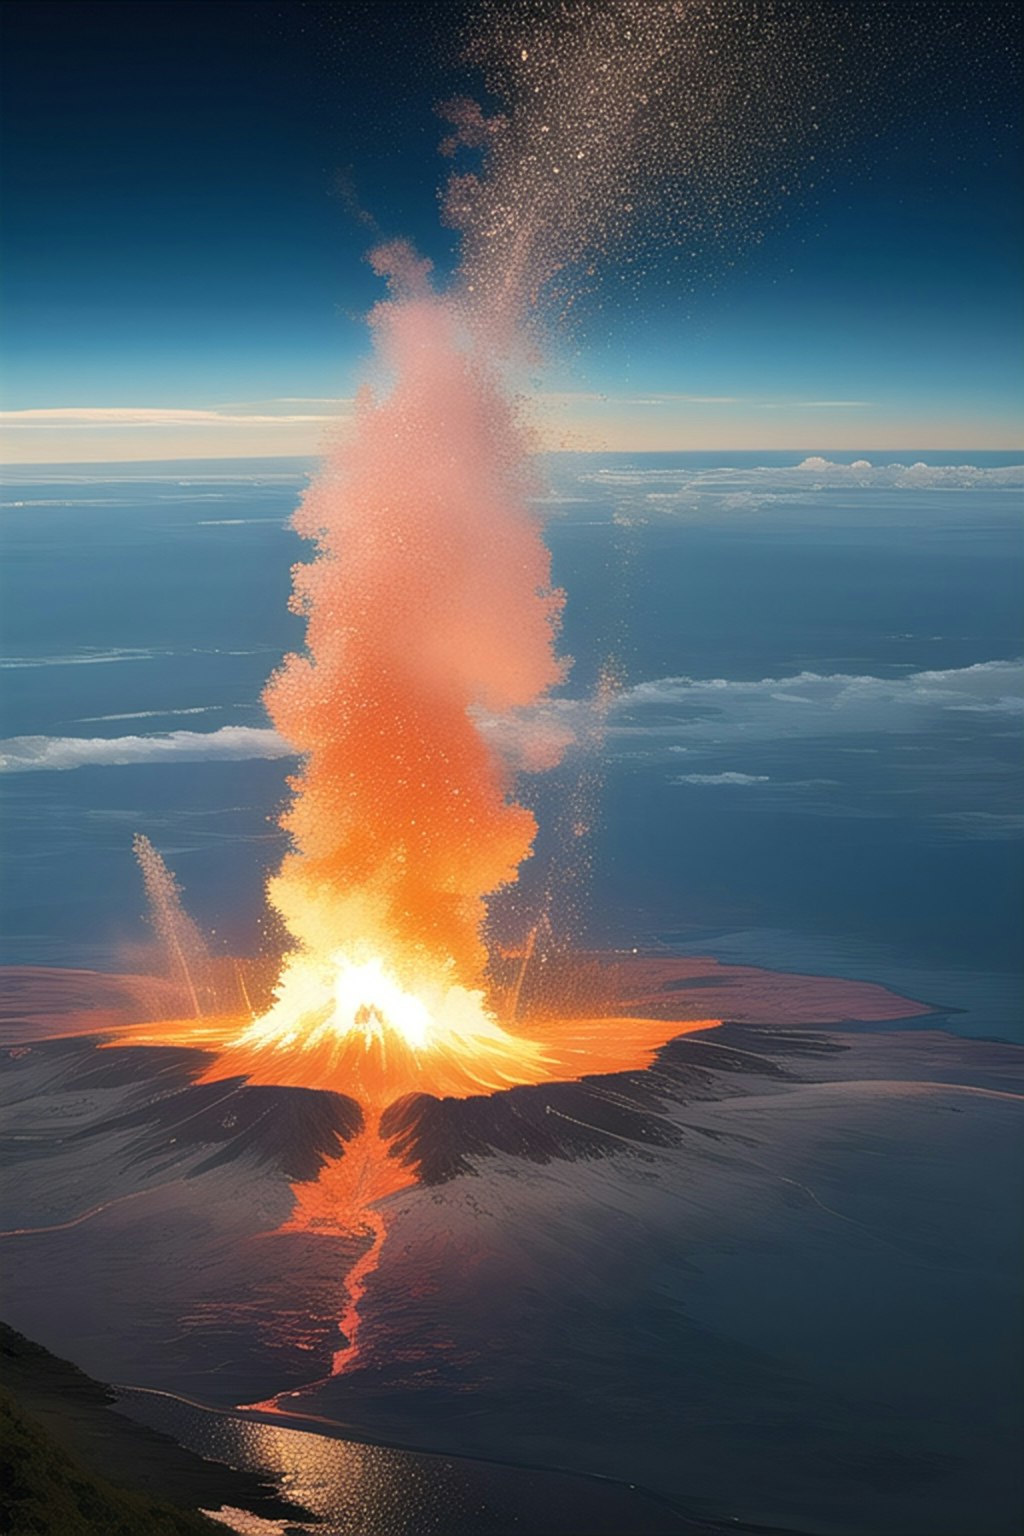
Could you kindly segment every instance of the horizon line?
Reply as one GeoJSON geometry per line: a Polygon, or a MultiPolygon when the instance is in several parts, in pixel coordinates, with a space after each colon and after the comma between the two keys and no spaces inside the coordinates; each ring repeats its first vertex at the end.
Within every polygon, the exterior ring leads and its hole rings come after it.
{"type": "MultiPolygon", "coordinates": [[[[840,454],[844,455],[909,453],[936,454],[972,453],[995,454],[1024,453],[1024,443],[1014,443],[996,447],[961,444],[950,447],[917,446],[910,443],[896,448],[869,444],[854,448],[807,444],[773,447],[758,445],[749,447],[649,448],[552,447],[537,450],[536,456],[607,456],[635,453],[649,457],[681,455],[696,456],[710,454],[840,454]]],[[[276,462],[302,464],[322,462],[328,455],[315,453],[295,454],[251,454],[205,455],[100,460],[84,459],[49,460],[0,460],[0,479],[5,471],[18,469],[109,468],[152,465],[276,462]]]]}

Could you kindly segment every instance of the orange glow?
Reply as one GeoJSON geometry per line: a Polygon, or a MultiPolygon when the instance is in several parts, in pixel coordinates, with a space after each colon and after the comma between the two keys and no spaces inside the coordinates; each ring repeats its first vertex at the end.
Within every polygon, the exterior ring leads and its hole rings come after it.
{"type": "Polygon", "coordinates": [[[296,1206],[280,1231],[369,1236],[370,1243],[347,1274],[338,1327],[347,1343],[333,1354],[331,1374],[340,1374],[358,1357],[359,1308],[371,1274],[377,1269],[387,1233],[386,1217],[378,1203],[416,1183],[415,1171],[390,1154],[388,1142],[380,1133],[379,1117],[373,1117],[347,1146],[343,1157],[329,1161],[315,1180],[293,1184],[296,1206]]]}
{"type": "MultiPolygon", "coordinates": [[[[286,960],[270,1007],[258,1017],[184,1018],[119,1030],[105,1044],[192,1045],[215,1053],[199,1080],[207,1082],[240,1077],[253,1084],[303,1087],[343,1093],[357,1099],[364,1111],[363,1130],[328,1159],[315,1179],[291,1184],[295,1205],[280,1231],[369,1238],[369,1244],[346,1274],[337,1327],[345,1342],[332,1356],[331,1374],[349,1370],[359,1357],[360,1306],[387,1239],[387,1200],[418,1182],[415,1158],[398,1158],[381,1130],[381,1116],[389,1106],[414,1093],[460,1098],[491,1094],[512,1087],[646,1068],[662,1045],[682,1033],[716,1028],[718,1020],[677,1021],[630,1016],[533,1016],[528,1023],[529,1036],[499,1023],[482,990],[461,988],[444,972],[425,983],[421,994],[405,990],[382,959],[339,952],[322,962],[294,954],[286,960]]],[[[291,1392],[250,1406],[280,1412],[291,1392]]],[[[518,966],[515,997],[522,991],[523,970],[518,966]]]]}
{"type": "Polygon", "coordinates": [[[306,653],[289,655],[265,690],[272,722],[303,758],[282,823],[293,843],[268,893],[300,952],[316,966],[355,944],[363,961],[382,957],[408,992],[422,966],[478,987],[488,959],[480,935],[487,895],[514,878],[534,839],[534,817],[512,799],[513,773],[477,726],[476,711],[500,717],[533,705],[564,673],[553,649],[563,596],[552,588],[549,555],[530,499],[535,490],[527,435],[487,338],[475,331],[453,302],[429,291],[426,265],[399,243],[372,254],[398,293],[372,316],[380,369],[388,381],[387,393],[363,392],[351,436],[337,445],[295,514],[294,528],[317,546],[313,562],[295,567],[292,607],[306,618],[306,653]]]}
{"type": "Polygon", "coordinates": [[[542,1080],[548,1073],[540,1046],[504,1031],[489,1011],[482,992],[455,985],[444,971],[424,981],[419,991],[408,990],[398,983],[393,970],[377,957],[356,960],[341,952],[321,961],[294,955],[286,960],[271,1008],[223,1044],[215,1070],[217,1076],[241,1075],[254,1082],[326,1088],[356,1097],[360,1103],[382,1108],[409,1093],[424,1092],[456,1097],[499,1090],[517,1083],[542,1080]]]}
{"type": "Polygon", "coordinates": [[[525,1025],[500,1023],[482,991],[436,985],[419,996],[402,991],[381,961],[354,963],[341,957],[317,965],[292,956],[286,963],[271,1008],[254,1020],[227,1014],[200,1020],[187,1017],[119,1028],[105,1040],[104,1045],[188,1045],[214,1053],[198,1081],[211,1082],[237,1077],[255,1085],[300,1087],[347,1094],[376,1116],[403,1097],[420,1092],[440,1098],[465,1098],[486,1095],[513,1087],[647,1068],[663,1045],[682,1034],[716,1028],[719,1019],[679,1019],[566,1011],[531,1015],[525,1025]]]}

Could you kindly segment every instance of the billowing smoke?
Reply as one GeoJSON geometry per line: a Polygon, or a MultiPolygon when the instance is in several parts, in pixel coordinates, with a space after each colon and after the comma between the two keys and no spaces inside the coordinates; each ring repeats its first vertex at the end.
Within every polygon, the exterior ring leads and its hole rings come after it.
{"type": "Polygon", "coordinates": [[[294,845],[270,886],[270,899],[301,946],[320,954],[355,944],[386,954],[405,976],[451,963],[462,980],[479,978],[486,959],[479,933],[486,895],[514,877],[536,831],[531,814],[512,800],[510,771],[474,724],[474,707],[500,717],[534,702],[563,675],[554,651],[562,594],[552,590],[549,557],[530,499],[529,439],[483,330],[474,328],[454,302],[431,291],[427,265],[400,243],[373,252],[374,266],[390,278],[392,294],[370,317],[384,388],[363,390],[352,437],[334,449],[294,518],[297,530],[316,543],[316,559],[295,569],[293,604],[307,618],[306,655],[290,655],[268,686],[265,700],[276,727],[305,757],[284,822],[294,845]]]}
{"type": "MultiPolygon", "coordinates": [[[[461,236],[461,262],[453,283],[439,293],[424,262],[403,241],[380,246],[370,257],[392,292],[371,314],[377,382],[362,391],[353,432],[335,446],[295,517],[294,527],[316,545],[316,557],[295,570],[293,605],[307,619],[306,653],[289,656],[266,690],[266,703],[280,734],[304,757],[283,822],[293,845],[268,891],[300,953],[382,955],[409,986],[447,971],[458,984],[477,986],[487,961],[481,934],[487,896],[514,879],[535,837],[532,815],[515,801],[512,771],[498,751],[501,729],[480,733],[473,712],[496,723],[536,703],[564,674],[554,649],[562,596],[552,590],[549,559],[532,506],[531,443],[513,381],[544,330],[535,321],[562,309],[628,233],[638,253],[667,224],[676,242],[723,229],[728,205],[752,235],[826,116],[836,28],[829,22],[808,33],[786,11],[740,3],[651,5],[647,0],[580,0],[575,4],[486,6],[468,51],[500,106],[495,109],[461,97],[440,108],[451,130],[441,147],[454,161],[442,206],[461,236]]],[[[537,767],[558,757],[554,739],[533,752],[537,767]]]]}

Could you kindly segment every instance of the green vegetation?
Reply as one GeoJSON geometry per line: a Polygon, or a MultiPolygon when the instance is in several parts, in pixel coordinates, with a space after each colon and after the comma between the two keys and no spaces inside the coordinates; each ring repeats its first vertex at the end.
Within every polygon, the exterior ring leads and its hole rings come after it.
{"type": "Polygon", "coordinates": [[[209,1536],[225,1527],[199,1515],[151,1501],[144,1496],[119,1488],[92,1473],[81,1461],[64,1450],[40,1424],[24,1412],[7,1391],[0,1389],[0,1530],[11,1536],[209,1536]]]}

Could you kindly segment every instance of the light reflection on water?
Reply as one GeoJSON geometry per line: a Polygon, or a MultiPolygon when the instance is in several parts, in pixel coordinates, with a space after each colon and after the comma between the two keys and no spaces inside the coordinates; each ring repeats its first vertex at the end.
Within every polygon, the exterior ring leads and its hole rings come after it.
{"type": "Polygon", "coordinates": [[[566,1474],[371,1445],[200,1408],[165,1394],[127,1387],[119,1390],[118,1405],[132,1417],[174,1438],[193,1452],[273,1482],[281,1496],[309,1511],[316,1523],[305,1523],[298,1512],[294,1519],[272,1520],[227,1506],[207,1512],[243,1536],[278,1536],[305,1530],[323,1536],[494,1536],[503,1532],[545,1532],[547,1536],[571,1536],[585,1529],[592,1536],[654,1536],[703,1530],[643,1493],[620,1484],[566,1474]]]}

